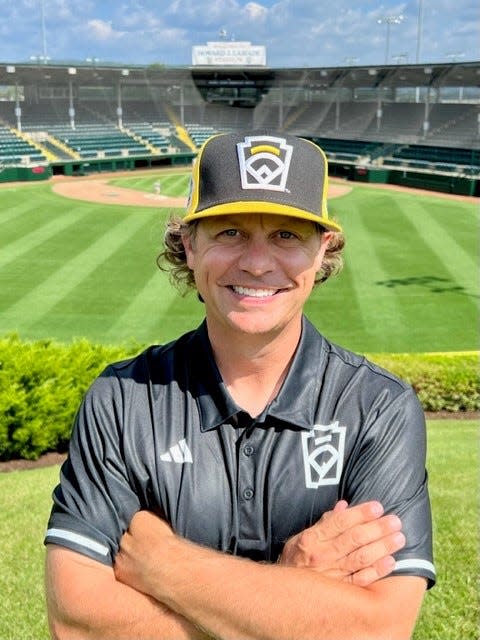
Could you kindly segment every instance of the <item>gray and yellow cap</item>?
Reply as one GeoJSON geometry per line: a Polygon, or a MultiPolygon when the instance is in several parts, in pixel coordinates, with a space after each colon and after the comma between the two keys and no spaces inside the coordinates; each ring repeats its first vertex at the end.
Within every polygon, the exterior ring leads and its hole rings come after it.
{"type": "Polygon", "coordinates": [[[196,159],[192,173],[191,188],[184,222],[190,222],[210,216],[246,213],[266,213],[290,216],[315,222],[328,230],[341,231],[341,226],[329,218],[327,207],[328,183],[328,164],[324,151],[312,142],[298,137],[268,131],[264,132],[218,134],[208,139],[203,145],[196,159]]]}

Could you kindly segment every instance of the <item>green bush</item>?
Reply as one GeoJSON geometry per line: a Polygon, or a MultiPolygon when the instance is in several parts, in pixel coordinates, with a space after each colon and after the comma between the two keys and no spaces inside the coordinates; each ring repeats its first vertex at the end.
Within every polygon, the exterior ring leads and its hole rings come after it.
{"type": "MultiPolygon", "coordinates": [[[[18,458],[35,459],[47,451],[66,451],[75,414],[84,393],[93,380],[108,363],[128,357],[140,351],[142,347],[138,344],[111,346],[93,344],[85,340],[64,344],[49,340],[26,342],[14,335],[0,339],[0,461],[18,458]]],[[[417,392],[425,411],[478,411],[480,407],[478,356],[474,354],[378,354],[369,356],[373,361],[411,383],[417,392]]]]}
{"type": "Polygon", "coordinates": [[[480,410],[479,354],[471,353],[418,354],[384,354],[377,356],[370,356],[371,360],[391,371],[411,384],[415,390],[425,411],[469,412],[480,410]]]}
{"type": "Polygon", "coordinates": [[[47,451],[66,451],[73,419],[81,399],[87,388],[108,362],[119,360],[138,350],[132,347],[106,346],[92,344],[84,340],[65,345],[49,340],[34,342],[23,342],[15,334],[0,340],[0,461],[16,458],[35,459],[47,451]]]}

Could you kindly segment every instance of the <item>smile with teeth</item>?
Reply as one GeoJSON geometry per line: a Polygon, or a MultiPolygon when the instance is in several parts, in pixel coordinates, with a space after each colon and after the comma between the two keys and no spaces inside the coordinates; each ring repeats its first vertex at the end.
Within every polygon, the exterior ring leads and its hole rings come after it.
{"type": "Polygon", "coordinates": [[[280,289],[259,289],[241,286],[236,286],[234,285],[230,288],[236,293],[240,295],[252,297],[263,298],[270,297],[276,294],[280,289]]]}

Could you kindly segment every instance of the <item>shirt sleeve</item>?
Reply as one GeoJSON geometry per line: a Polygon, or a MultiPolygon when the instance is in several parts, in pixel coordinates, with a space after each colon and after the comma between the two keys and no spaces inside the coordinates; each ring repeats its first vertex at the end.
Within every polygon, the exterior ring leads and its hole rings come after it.
{"type": "Polygon", "coordinates": [[[44,544],[52,543],[66,547],[108,565],[112,565],[122,534],[127,528],[133,516],[140,508],[139,499],[130,483],[122,454],[122,432],[123,402],[119,382],[111,368],[107,368],[86,393],[76,417],[69,447],[69,455],[61,470],[60,482],[53,492],[53,505],[44,544]]]}
{"type": "Polygon", "coordinates": [[[433,564],[431,511],[428,490],[427,472],[425,467],[426,451],[426,430],[423,410],[413,390],[408,388],[384,409],[376,408],[355,448],[355,454],[351,456],[346,473],[345,498],[353,505],[369,500],[378,500],[383,504],[386,513],[394,513],[400,517],[403,525],[402,530],[406,537],[406,546],[395,555],[396,563],[393,575],[416,575],[425,577],[430,588],[435,582],[435,569],[433,564]]]}

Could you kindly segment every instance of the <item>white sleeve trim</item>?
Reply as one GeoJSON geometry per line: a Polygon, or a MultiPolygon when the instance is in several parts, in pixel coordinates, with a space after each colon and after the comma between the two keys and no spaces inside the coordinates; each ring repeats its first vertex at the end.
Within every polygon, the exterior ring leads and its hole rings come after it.
{"type": "Polygon", "coordinates": [[[68,530],[56,528],[47,529],[46,537],[56,538],[60,540],[69,541],[89,549],[103,556],[107,556],[109,553],[109,548],[106,546],[92,539],[68,530]]]}
{"type": "Polygon", "coordinates": [[[436,574],[434,565],[430,562],[426,560],[413,558],[411,559],[406,559],[397,561],[395,565],[395,570],[408,569],[424,569],[431,572],[434,576],[436,574]]]}

